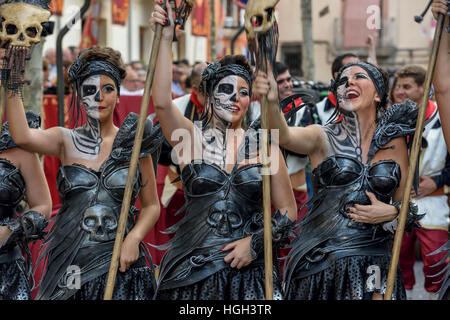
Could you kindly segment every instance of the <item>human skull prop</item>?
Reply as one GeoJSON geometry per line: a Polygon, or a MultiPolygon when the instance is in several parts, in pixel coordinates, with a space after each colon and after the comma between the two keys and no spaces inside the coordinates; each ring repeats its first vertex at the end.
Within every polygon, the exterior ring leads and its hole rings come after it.
{"type": "Polygon", "coordinates": [[[42,24],[48,22],[51,15],[50,11],[31,4],[23,3],[8,3],[0,6],[0,17],[1,21],[0,34],[1,41],[9,41],[11,46],[29,47],[40,42],[43,29],[42,24]]]}
{"type": "Polygon", "coordinates": [[[216,229],[216,234],[220,236],[231,236],[234,230],[242,225],[243,220],[239,213],[240,210],[235,202],[227,200],[223,200],[218,202],[211,208],[207,221],[210,226],[216,229]]]}
{"type": "Polygon", "coordinates": [[[271,29],[275,22],[275,7],[280,0],[248,0],[246,7],[245,16],[245,27],[248,39],[255,39],[257,33],[265,33],[271,29]]]}
{"type": "Polygon", "coordinates": [[[111,208],[106,206],[100,205],[96,205],[89,208],[85,211],[81,225],[82,230],[87,231],[90,235],[89,240],[94,241],[100,242],[104,242],[115,238],[115,233],[118,224],[117,219],[113,212],[111,208]]]}

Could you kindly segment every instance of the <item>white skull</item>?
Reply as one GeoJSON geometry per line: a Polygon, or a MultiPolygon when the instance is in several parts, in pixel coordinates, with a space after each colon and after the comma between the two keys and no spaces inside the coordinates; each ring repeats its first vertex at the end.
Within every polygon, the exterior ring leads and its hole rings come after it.
{"type": "Polygon", "coordinates": [[[270,30],[275,22],[275,7],[280,0],[248,0],[246,7],[245,16],[245,27],[247,34],[247,39],[255,39],[256,34],[261,33],[265,33],[270,30]]]}
{"type": "Polygon", "coordinates": [[[0,6],[0,16],[1,22],[0,35],[1,41],[10,41],[10,45],[15,46],[29,47],[32,45],[40,42],[41,35],[43,30],[42,23],[47,22],[51,15],[50,11],[30,4],[22,3],[12,3],[10,4],[5,4],[0,6]]]}
{"type": "Polygon", "coordinates": [[[118,225],[116,216],[114,214],[111,208],[106,206],[100,205],[96,205],[89,208],[85,211],[81,225],[81,229],[91,234],[90,235],[89,240],[93,241],[102,242],[114,239],[115,237],[115,231],[118,225]]]}

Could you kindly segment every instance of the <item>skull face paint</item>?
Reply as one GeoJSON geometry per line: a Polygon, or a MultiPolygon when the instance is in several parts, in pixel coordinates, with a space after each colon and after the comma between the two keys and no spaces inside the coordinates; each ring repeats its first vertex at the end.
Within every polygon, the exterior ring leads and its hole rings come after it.
{"type": "Polygon", "coordinates": [[[342,109],[350,112],[355,111],[361,107],[366,105],[371,102],[366,101],[367,94],[370,88],[368,87],[373,87],[373,90],[375,90],[371,79],[363,69],[359,67],[349,67],[343,71],[341,76],[338,82],[337,94],[337,98],[339,105],[342,109]]]}
{"type": "Polygon", "coordinates": [[[215,89],[213,95],[214,102],[213,107],[215,116],[219,119],[230,124],[233,122],[233,116],[241,114],[241,111],[247,112],[249,100],[249,89],[243,83],[247,84],[243,79],[237,76],[231,75],[220,80],[215,89]]]}
{"type": "Polygon", "coordinates": [[[100,120],[100,111],[104,109],[110,109],[114,107],[116,102],[116,96],[111,96],[107,94],[116,91],[115,87],[112,83],[108,83],[104,80],[110,78],[103,76],[103,81],[101,75],[97,75],[87,78],[82,84],[82,103],[88,116],[95,119],[100,120]]]}
{"type": "Polygon", "coordinates": [[[87,115],[92,118],[99,119],[99,105],[101,92],[100,83],[100,76],[96,75],[88,78],[82,83],[82,103],[87,115]]]}

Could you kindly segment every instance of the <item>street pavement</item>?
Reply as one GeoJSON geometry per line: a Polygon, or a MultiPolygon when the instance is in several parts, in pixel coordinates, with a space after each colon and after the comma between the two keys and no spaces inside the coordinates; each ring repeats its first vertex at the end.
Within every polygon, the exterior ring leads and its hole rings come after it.
{"type": "Polygon", "coordinates": [[[424,276],[422,268],[423,268],[423,262],[421,261],[416,261],[414,267],[415,276],[416,282],[413,288],[410,292],[407,292],[408,300],[432,300],[429,293],[425,291],[424,284],[424,276]]]}

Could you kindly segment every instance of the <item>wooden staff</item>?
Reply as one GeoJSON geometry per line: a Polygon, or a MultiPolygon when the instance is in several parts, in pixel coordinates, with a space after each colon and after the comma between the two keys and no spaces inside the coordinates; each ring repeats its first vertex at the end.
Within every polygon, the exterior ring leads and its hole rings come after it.
{"type": "MultiPolygon", "coordinates": [[[[262,178],[263,186],[263,205],[264,243],[265,276],[265,290],[266,300],[273,300],[273,264],[272,241],[271,200],[270,170],[269,153],[269,143],[267,126],[267,111],[268,105],[267,96],[265,95],[261,97],[261,104],[260,109],[261,116],[262,152],[263,174],[262,178]]],[[[262,71],[267,73],[267,62],[264,51],[262,53],[262,71]]]]}
{"type": "Polygon", "coordinates": [[[104,300],[111,300],[114,288],[118,268],[121,249],[126,228],[127,221],[133,189],[134,181],[137,169],[146,119],[150,100],[150,95],[154,76],[154,72],[158,55],[162,33],[163,26],[157,23],[151,50],[143,98],[141,103],[141,107],[130,163],[121,211],[119,219],[112,257],[104,296],[104,300]]]}
{"type": "Polygon", "coordinates": [[[433,76],[444,22],[444,16],[439,14],[437,25],[425,80],[425,85],[422,100],[419,109],[414,137],[409,159],[409,168],[400,211],[394,239],[393,249],[387,281],[386,292],[384,296],[384,300],[391,300],[397,271],[400,252],[408,208],[409,208],[410,191],[412,186],[416,167],[422,138],[422,134],[424,127],[424,123],[433,76]]]}

